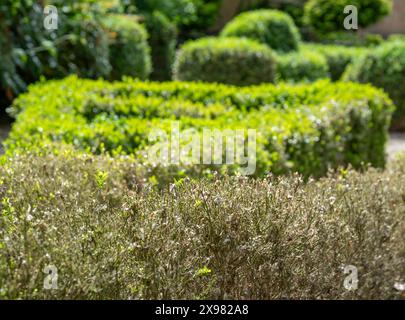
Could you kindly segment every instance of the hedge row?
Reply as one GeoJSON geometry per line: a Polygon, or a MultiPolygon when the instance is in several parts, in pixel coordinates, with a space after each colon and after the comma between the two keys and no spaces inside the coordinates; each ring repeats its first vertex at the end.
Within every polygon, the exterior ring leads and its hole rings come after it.
{"type": "Polygon", "coordinates": [[[399,299],[405,294],[396,284],[405,278],[405,222],[404,218],[405,162],[383,172],[371,169],[364,173],[344,170],[323,179],[306,182],[299,176],[259,179],[224,178],[207,181],[180,180],[169,189],[156,190],[146,183],[138,165],[126,158],[113,159],[88,155],[75,157],[66,151],[57,156],[49,155],[38,156],[31,154],[13,157],[0,164],[0,267],[1,299],[282,299],[399,299]],[[346,290],[342,284],[347,276],[341,268],[351,264],[358,268],[358,290],[346,290]],[[58,271],[58,290],[44,290],[44,267],[54,265],[58,271]]]}
{"type": "Polygon", "coordinates": [[[306,175],[322,175],[331,167],[349,164],[359,167],[363,163],[370,163],[376,166],[383,166],[385,162],[384,147],[387,136],[387,130],[393,109],[391,102],[384,93],[370,86],[347,83],[333,84],[323,81],[310,85],[269,85],[241,88],[223,85],[191,83],[150,83],[127,79],[123,82],[110,83],[102,81],[80,80],[75,77],[70,77],[62,81],[53,81],[32,86],[29,93],[20,96],[15,102],[10,112],[18,117],[6,144],[10,153],[21,148],[30,150],[49,143],[64,143],[92,153],[129,154],[141,154],[148,146],[148,135],[153,128],[159,128],[170,132],[172,120],[180,120],[181,129],[194,128],[200,133],[202,128],[221,129],[257,129],[257,176],[269,171],[279,174],[295,170],[306,175]]]}

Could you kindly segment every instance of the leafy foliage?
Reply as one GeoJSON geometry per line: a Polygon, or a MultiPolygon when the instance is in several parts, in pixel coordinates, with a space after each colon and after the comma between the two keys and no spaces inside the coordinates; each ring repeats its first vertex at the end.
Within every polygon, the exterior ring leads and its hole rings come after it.
{"type": "MultiPolygon", "coordinates": [[[[150,145],[148,138],[151,130],[158,128],[170,133],[172,121],[179,121],[181,130],[194,128],[199,135],[203,129],[257,129],[256,151],[257,162],[255,175],[260,176],[268,172],[279,174],[296,171],[308,176],[325,174],[329,167],[351,164],[357,168],[368,162],[376,166],[384,166],[387,131],[393,109],[391,102],[383,92],[370,86],[351,83],[331,83],[323,81],[312,84],[246,87],[245,88],[214,84],[182,83],[151,83],[127,79],[123,82],[110,83],[103,81],[80,80],[75,77],[70,77],[62,81],[52,81],[32,86],[29,93],[20,96],[15,102],[11,111],[18,118],[6,143],[9,154],[23,150],[34,150],[46,146],[57,152],[60,148],[59,144],[72,146],[77,150],[96,154],[107,153],[113,155],[125,154],[133,155],[149,166],[148,160],[142,156],[150,145]]],[[[236,168],[232,166],[191,166],[181,163],[180,167],[161,169],[152,164],[158,178],[162,175],[175,175],[187,173],[198,176],[215,171],[233,173],[236,168]]]]}
{"type": "Polygon", "coordinates": [[[330,74],[333,81],[337,81],[341,78],[347,67],[350,64],[357,58],[366,52],[369,49],[362,47],[350,47],[335,45],[326,45],[311,43],[306,43],[301,46],[301,50],[308,52],[316,52],[325,56],[329,69],[330,74]]]}
{"type": "Polygon", "coordinates": [[[221,33],[222,36],[227,37],[246,37],[268,45],[270,47],[278,51],[285,52],[297,50],[300,40],[300,36],[297,28],[289,15],[280,11],[274,10],[253,10],[255,11],[246,12],[239,15],[226,25],[221,33]]]}
{"type": "Polygon", "coordinates": [[[348,68],[347,72],[344,76],[346,80],[364,83],[370,83],[385,90],[390,95],[397,107],[397,110],[394,116],[395,121],[398,126],[405,129],[405,42],[399,41],[392,41],[374,50],[369,51],[358,59],[348,68]]]}
{"type": "Polygon", "coordinates": [[[319,79],[325,78],[329,78],[329,67],[326,58],[321,54],[315,52],[305,51],[291,53],[278,56],[277,65],[277,77],[279,81],[296,82],[304,81],[305,82],[312,82],[319,79]]]}
{"type": "Polygon", "coordinates": [[[266,82],[273,82],[275,74],[275,64],[276,58],[274,53],[266,46],[248,39],[234,38],[217,38],[211,37],[189,42],[182,46],[177,56],[174,67],[174,79],[186,81],[195,81],[218,82],[236,85],[247,85],[258,84],[266,82]]]}

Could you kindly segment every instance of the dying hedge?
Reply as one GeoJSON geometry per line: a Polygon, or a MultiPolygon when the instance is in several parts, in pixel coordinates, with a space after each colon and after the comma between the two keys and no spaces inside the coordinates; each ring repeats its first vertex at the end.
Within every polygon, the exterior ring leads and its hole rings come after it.
{"type": "Polygon", "coordinates": [[[174,79],[184,81],[194,81],[217,82],[235,85],[249,85],[270,82],[274,82],[276,57],[272,50],[265,45],[256,42],[248,39],[236,38],[220,38],[210,37],[188,42],[182,46],[177,56],[173,69],[174,79]]]}
{"type": "MultiPolygon", "coordinates": [[[[79,150],[90,153],[129,154],[139,155],[148,148],[148,135],[155,127],[169,133],[173,120],[179,120],[182,129],[193,128],[200,134],[202,129],[257,129],[257,163],[255,175],[260,176],[268,172],[279,174],[294,171],[307,175],[323,175],[330,167],[351,164],[357,168],[368,162],[376,166],[384,166],[385,160],[384,148],[387,137],[387,131],[393,109],[391,101],[383,92],[370,86],[351,83],[332,83],[321,81],[314,84],[288,85],[265,85],[245,88],[213,84],[172,82],[162,83],[144,82],[128,79],[123,82],[110,83],[103,81],[82,80],[73,76],[61,81],[52,81],[31,86],[29,92],[20,96],[14,103],[11,111],[17,118],[6,144],[9,154],[22,150],[32,150],[53,143],[70,145],[79,150]]],[[[183,167],[198,174],[207,169],[203,166],[183,167]]],[[[223,171],[223,166],[212,166],[209,170],[223,171]]]]}
{"type": "Polygon", "coordinates": [[[227,37],[242,37],[251,39],[263,43],[276,50],[282,52],[297,51],[300,40],[300,34],[293,20],[288,14],[275,10],[255,10],[243,13],[235,18],[226,25],[221,33],[222,36],[227,37]]]}
{"type": "Polygon", "coordinates": [[[26,155],[11,158],[0,164],[0,299],[292,299],[401,299],[399,284],[405,279],[405,222],[404,217],[405,181],[405,164],[383,172],[372,169],[365,173],[343,170],[326,178],[305,183],[300,176],[258,179],[227,178],[210,181],[188,181],[184,179],[160,192],[145,183],[137,165],[127,159],[114,159],[90,156],[75,156],[62,152],[59,156],[47,155],[42,156],[26,155]],[[358,273],[358,290],[350,291],[344,288],[345,277],[344,266],[356,266],[358,273]],[[57,290],[44,290],[45,269],[52,265],[58,273],[57,290]]]}

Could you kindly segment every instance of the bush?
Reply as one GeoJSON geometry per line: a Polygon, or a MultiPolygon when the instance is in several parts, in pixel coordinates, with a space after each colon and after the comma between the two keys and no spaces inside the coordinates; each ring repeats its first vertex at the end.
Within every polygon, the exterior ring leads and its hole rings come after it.
{"type": "Polygon", "coordinates": [[[11,158],[0,165],[0,269],[1,299],[283,299],[400,299],[400,292],[393,287],[395,283],[405,278],[405,223],[403,215],[405,188],[405,165],[383,172],[371,169],[364,174],[343,170],[324,179],[306,183],[298,176],[257,180],[235,178],[195,181],[180,180],[170,188],[158,192],[144,182],[138,166],[126,158],[112,160],[104,157],[76,156],[61,151],[60,156],[46,155],[24,155],[11,158]],[[341,267],[347,265],[358,267],[359,289],[351,292],[342,286],[347,275],[341,267]],[[44,290],[44,267],[54,265],[58,271],[58,290],[44,290]]]}
{"type": "Polygon", "coordinates": [[[329,78],[329,70],[326,58],[321,54],[315,52],[303,51],[291,53],[278,56],[277,67],[277,77],[279,81],[294,82],[312,82],[318,79],[325,78],[329,78]]]}
{"type": "Polygon", "coordinates": [[[337,81],[340,80],[348,65],[354,61],[358,57],[366,52],[367,50],[366,48],[356,47],[350,47],[334,45],[310,44],[302,44],[302,50],[306,52],[316,52],[325,56],[326,58],[330,74],[333,81],[337,81]]]}
{"type": "Polygon", "coordinates": [[[328,0],[309,0],[305,6],[305,17],[306,23],[310,25],[315,32],[319,34],[344,30],[344,21],[348,14],[344,13],[344,8],[349,5],[354,5],[358,10],[358,26],[364,28],[378,21],[391,12],[392,2],[391,0],[336,0],[332,1],[328,0]]]}
{"type": "Polygon", "coordinates": [[[396,120],[395,126],[405,129],[405,47],[405,42],[398,41],[394,41],[368,52],[357,60],[348,68],[347,72],[344,76],[346,80],[364,83],[370,83],[385,90],[390,95],[397,107],[397,110],[394,116],[396,120]]]}
{"type": "Polygon", "coordinates": [[[172,67],[174,63],[177,39],[177,28],[166,16],[159,12],[153,12],[152,14],[144,14],[145,24],[149,34],[149,41],[152,51],[152,58],[153,70],[151,76],[152,79],[161,81],[166,80],[170,80],[172,75],[172,67]]]}
{"type": "MultiPolygon", "coordinates": [[[[11,111],[17,118],[6,144],[8,154],[22,150],[34,150],[40,147],[50,145],[51,151],[59,151],[59,144],[71,146],[78,150],[95,154],[108,153],[112,155],[131,154],[141,158],[150,145],[148,138],[152,129],[160,129],[170,133],[173,121],[179,121],[182,130],[193,128],[199,136],[203,128],[223,130],[228,129],[253,129],[257,130],[256,155],[257,159],[255,176],[260,176],[268,172],[279,174],[297,171],[307,176],[312,175],[319,176],[325,174],[329,167],[351,164],[358,168],[364,163],[370,163],[376,166],[384,166],[387,131],[393,109],[391,102],[383,92],[370,86],[351,83],[331,83],[323,81],[312,84],[272,86],[266,85],[245,88],[214,84],[174,83],[150,83],[127,79],[123,82],[111,83],[102,81],[80,80],[75,77],[70,77],[62,81],[52,81],[32,86],[29,93],[20,96],[15,102],[11,111]]],[[[189,166],[183,161],[179,167],[169,168],[176,174],[187,172],[197,176],[216,171],[233,173],[236,168],[231,166],[209,165],[189,166]]],[[[149,166],[147,159],[144,165],[149,166]]],[[[163,167],[162,175],[166,174],[163,167]]],[[[155,175],[160,178],[159,172],[155,175]]]]}
{"type": "Polygon", "coordinates": [[[278,51],[285,52],[297,50],[299,45],[300,37],[299,32],[293,21],[289,15],[277,10],[256,10],[254,11],[246,12],[239,15],[226,25],[221,33],[222,36],[227,37],[246,37],[263,43],[278,51]]]}
{"type": "Polygon", "coordinates": [[[103,26],[109,34],[109,59],[112,66],[112,70],[110,75],[110,79],[115,80],[120,79],[125,75],[146,79],[149,75],[151,71],[151,65],[150,48],[148,45],[147,40],[148,36],[146,30],[137,22],[135,18],[127,15],[114,15],[110,14],[103,19],[103,26]]]}
{"type": "Polygon", "coordinates": [[[174,79],[186,81],[195,81],[218,82],[236,85],[244,85],[259,84],[265,82],[273,82],[276,68],[275,62],[276,58],[271,49],[266,46],[247,39],[231,38],[205,38],[198,40],[189,42],[181,47],[181,49],[177,56],[174,67],[174,79]]]}

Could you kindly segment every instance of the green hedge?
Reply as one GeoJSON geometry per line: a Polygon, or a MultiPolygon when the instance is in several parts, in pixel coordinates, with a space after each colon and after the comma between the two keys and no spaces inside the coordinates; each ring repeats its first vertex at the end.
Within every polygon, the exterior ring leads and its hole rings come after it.
{"type": "Polygon", "coordinates": [[[296,52],[278,56],[277,65],[277,75],[278,81],[295,82],[312,82],[318,79],[329,78],[329,67],[326,58],[321,54],[315,52],[305,51],[296,52]]]}
{"type": "Polygon", "coordinates": [[[336,45],[327,45],[311,43],[306,43],[301,45],[301,50],[308,52],[316,52],[321,54],[325,56],[326,58],[330,74],[333,81],[337,81],[340,80],[348,65],[361,55],[365,53],[369,49],[362,47],[351,47],[336,45]]]}
{"type": "Polygon", "coordinates": [[[185,81],[193,81],[218,82],[236,85],[247,85],[258,84],[266,82],[273,82],[275,75],[275,64],[276,58],[274,53],[267,46],[248,39],[234,38],[217,38],[211,37],[189,42],[182,46],[177,56],[174,66],[174,79],[185,81]]]}
{"type": "Polygon", "coordinates": [[[278,51],[285,52],[297,50],[300,40],[300,34],[292,19],[288,14],[275,10],[255,10],[240,14],[225,26],[221,34],[223,37],[244,37],[252,39],[265,44],[278,51]]]}
{"type": "Polygon", "coordinates": [[[371,50],[359,58],[349,67],[344,77],[346,80],[364,83],[370,83],[377,87],[383,88],[390,96],[398,108],[394,116],[394,126],[399,126],[405,130],[405,42],[399,41],[392,41],[374,50],[371,50]]]}
{"type": "MultiPolygon", "coordinates": [[[[387,136],[387,129],[393,109],[391,102],[383,92],[370,86],[351,83],[332,84],[327,81],[321,81],[314,84],[290,85],[266,85],[244,88],[223,85],[174,82],[162,83],[150,83],[127,79],[123,82],[110,83],[102,81],[82,80],[75,77],[70,77],[62,81],[52,81],[32,86],[27,94],[21,95],[15,102],[11,111],[17,118],[6,144],[9,153],[26,149],[31,150],[53,143],[70,145],[77,149],[96,154],[107,152],[111,154],[141,154],[148,146],[148,134],[155,127],[169,132],[173,120],[179,120],[182,129],[194,128],[201,133],[201,128],[222,129],[257,129],[257,176],[270,171],[276,174],[295,171],[308,175],[323,175],[328,168],[351,163],[355,168],[369,162],[376,166],[383,166],[385,162],[384,148],[387,136]]],[[[184,170],[199,174],[206,171],[204,166],[190,167],[184,166],[184,170]]],[[[207,170],[223,170],[224,167],[213,166],[207,170]]]]}
{"type": "Polygon", "coordinates": [[[145,29],[137,22],[136,18],[128,15],[112,15],[112,14],[105,17],[102,21],[104,27],[109,34],[109,58],[112,68],[110,78],[114,80],[119,80],[122,76],[126,75],[143,79],[147,79],[151,71],[151,65],[150,48],[147,42],[148,35],[145,29]]]}

